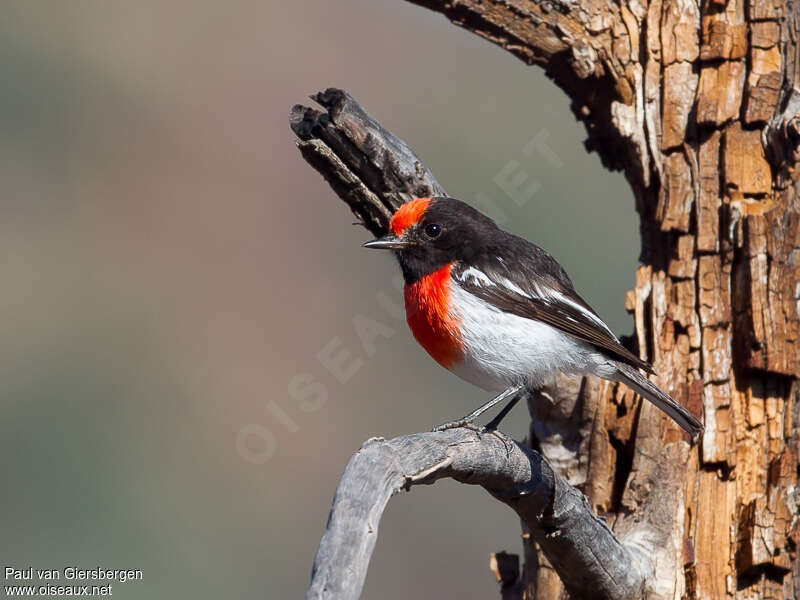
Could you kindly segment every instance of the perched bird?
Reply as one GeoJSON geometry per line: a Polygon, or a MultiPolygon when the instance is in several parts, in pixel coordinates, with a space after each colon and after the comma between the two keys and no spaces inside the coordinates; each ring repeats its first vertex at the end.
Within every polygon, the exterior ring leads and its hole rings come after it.
{"type": "Polygon", "coordinates": [[[559,263],[539,246],[502,230],[492,220],[460,200],[444,197],[414,199],[400,207],[391,219],[389,235],[366,243],[363,247],[393,250],[398,258],[405,281],[404,293],[407,321],[416,340],[441,365],[467,381],[498,395],[462,419],[441,425],[438,429],[470,424],[481,413],[507,398],[509,403],[487,427],[494,428],[527,389],[538,389],[552,373],[589,374],[624,384],[660,408],[694,438],[704,427],[692,414],[638,371],[653,373],[651,366],[624,347],[591,307],[577,294],[569,277],[559,263]]]}

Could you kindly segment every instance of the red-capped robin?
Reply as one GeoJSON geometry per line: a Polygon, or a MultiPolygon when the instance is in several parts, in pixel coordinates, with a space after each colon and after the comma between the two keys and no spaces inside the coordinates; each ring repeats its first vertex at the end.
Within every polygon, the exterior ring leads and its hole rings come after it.
{"type": "Polygon", "coordinates": [[[593,309],[577,294],[569,277],[559,263],[543,249],[526,240],[501,230],[492,220],[460,200],[444,197],[414,199],[400,207],[391,219],[389,235],[363,244],[368,248],[388,249],[396,252],[405,280],[404,292],[407,321],[416,340],[438,363],[467,381],[499,395],[462,419],[441,425],[438,429],[470,424],[481,413],[509,397],[509,403],[486,428],[494,428],[527,389],[538,389],[552,373],[589,374],[624,384],[660,408],[694,438],[704,427],[692,414],[638,371],[653,373],[651,366],[624,347],[593,309]]]}

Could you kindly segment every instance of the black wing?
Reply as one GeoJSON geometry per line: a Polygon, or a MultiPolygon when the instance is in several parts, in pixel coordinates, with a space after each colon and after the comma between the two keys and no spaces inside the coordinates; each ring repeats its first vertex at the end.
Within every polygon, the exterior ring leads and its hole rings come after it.
{"type": "MultiPolygon", "coordinates": [[[[525,241],[526,248],[514,248],[517,252],[512,269],[503,259],[490,255],[476,262],[476,267],[459,267],[453,271],[453,277],[461,287],[499,309],[521,317],[540,321],[577,338],[609,352],[618,360],[653,374],[652,367],[623,346],[601,319],[575,291],[568,276],[557,262],[543,250],[525,241]],[[520,261],[520,249],[528,255],[529,261],[520,261]]],[[[502,256],[515,256],[506,249],[502,256]]]]}

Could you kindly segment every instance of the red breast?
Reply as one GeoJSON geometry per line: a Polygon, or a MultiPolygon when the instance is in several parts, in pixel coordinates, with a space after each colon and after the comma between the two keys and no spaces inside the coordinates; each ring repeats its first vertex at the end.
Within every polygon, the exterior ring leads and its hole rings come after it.
{"type": "Polygon", "coordinates": [[[450,307],[451,263],[411,284],[405,286],[404,293],[407,321],[415,338],[434,359],[445,368],[450,368],[461,359],[463,352],[459,321],[451,313],[450,307]]]}

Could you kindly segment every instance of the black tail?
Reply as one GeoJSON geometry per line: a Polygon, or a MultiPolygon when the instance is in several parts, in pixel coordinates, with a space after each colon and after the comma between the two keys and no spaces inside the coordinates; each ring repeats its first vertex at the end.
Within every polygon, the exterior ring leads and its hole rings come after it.
{"type": "Polygon", "coordinates": [[[617,374],[614,380],[623,383],[637,393],[651,402],[663,411],[694,438],[703,431],[704,427],[694,415],[641,374],[636,368],[624,363],[616,362],[617,374]]]}

